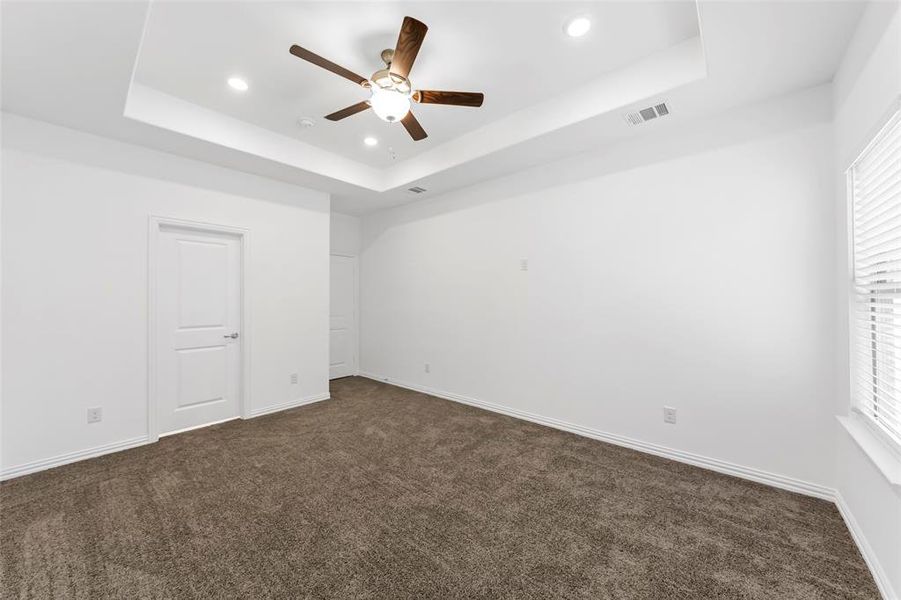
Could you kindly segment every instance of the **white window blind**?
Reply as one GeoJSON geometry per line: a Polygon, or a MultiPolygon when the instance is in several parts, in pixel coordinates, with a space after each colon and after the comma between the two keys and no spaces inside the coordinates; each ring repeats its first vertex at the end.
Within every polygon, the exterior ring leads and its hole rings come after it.
{"type": "Polygon", "coordinates": [[[898,110],[849,170],[849,187],[852,198],[853,226],[853,271],[855,302],[853,324],[854,403],[857,410],[861,413],[897,447],[901,449],[901,110],[898,110]]]}

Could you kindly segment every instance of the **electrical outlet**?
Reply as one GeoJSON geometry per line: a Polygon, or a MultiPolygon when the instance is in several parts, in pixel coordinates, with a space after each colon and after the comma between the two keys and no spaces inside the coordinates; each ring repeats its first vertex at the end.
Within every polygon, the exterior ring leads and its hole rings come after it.
{"type": "Polygon", "coordinates": [[[429,363],[425,363],[424,368],[424,372],[426,373],[430,373],[430,365],[429,363]]]}
{"type": "Polygon", "coordinates": [[[87,408],[87,423],[96,423],[102,421],[102,408],[99,407],[87,408]]]}
{"type": "Polygon", "coordinates": [[[676,424],[677,420],[677,409],[672,407],[664,406],[664,422],[668,424],[676,424]]]}
{"type": "Polygon", "coordinates": [[[528,271],[529,266],[528,259],[524,258],[520,260],[520,270],[523,271],[528,271]]]}
{"type": "Polygon", "coordinates": [[[292,373],[290,377],[291,384],[298,384],[298,373],[292,373]]]}

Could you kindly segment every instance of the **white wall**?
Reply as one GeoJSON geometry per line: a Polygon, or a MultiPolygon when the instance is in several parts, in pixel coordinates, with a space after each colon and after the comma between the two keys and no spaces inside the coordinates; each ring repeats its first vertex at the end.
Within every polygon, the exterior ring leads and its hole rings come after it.
{"type": "MultiPolygon", "coordinates": [[[[835,414],[848,415],[850,406],[849,339],[848,319],[850,280],[848,253],[848,208],[844,172],[875,133],[893,104],[901,100],[901,10],[893,3],[872,3],[865,12],[834,81],[835,135],[835,165],[833,171],[836,190],[836,236],[838,241],[836,258],[840,323],[837,335],[835,414]]],[[[855,523],[871,567],[887,598],[901,598],[901,489],[892,486],[847,431],[836,422],[832,427],[837,461],[836,484],[844,509],[855,523]]]]}
{"type": "Polygon", "coordinates": [[[327,394],[328,354],[329,199],[327,195],[3,113],[2,204],[3,339],[2,467],[5,473],[98,448],[139,441],[147,434],[147,283],[148,217],[154,215],[244,227],[251,230],[249,278],[252,323],[250,356],[252,365],[251,411],[327,394]],[[103,422],[86,425],[86,407],[102,406],[103,422]],[[299,385],[289,383],[292,372],[299,372],[299,385]]]}
{"type": "Polygon", "coordinates": [[[362,266],[362,370],[372,376],[476,400],[740,466],[827,494],[833,475],[831,398],[835,323],[834,282],[834,228],[829,87],[825,87],[709,120],[675,127],[648,141],[643,139],[364,218],[362,266]],[[678,425],[663,424],[663,405],[678,408],[678,425]],[[528,259],[528,271],[521,270],[520,259],[528,259]]]}
{"type": "Polygon", "coordinates": [[[330,223],[330,245],[331,253],[353,256],[358,256],[360,252],[362,233],[362,225],[359,217],[332,212],[330,223]]]}

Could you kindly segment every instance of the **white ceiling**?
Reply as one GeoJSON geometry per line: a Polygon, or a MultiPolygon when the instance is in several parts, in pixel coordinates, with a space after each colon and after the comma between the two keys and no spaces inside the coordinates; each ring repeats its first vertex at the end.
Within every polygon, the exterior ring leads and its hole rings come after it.
{"type": "Polygon", "coordinates": [[[375,167],[388,167],[516,111],[595,80],[603,74],[700,34],[694,2],[530,2],[526,3],[468,2],[347,3],[343,2],[281,3],[236,3],[181,2],[152,4],[135,73],[135,82],[375,167]],[[294,42],[366,77],[383,66],[378,56],[383,48],[393,48],[403,16],[412,15],[430,27],[410,78],[418,88],[485,92],[487,98],[481,109],[427,105],[415,106],[416,115],[430,136],[422,142],[413,142],[401,125],[384,123],[369,111],[333,124],[321,117],[369,97],[365,89],[289,54],[288,49],[294,42]],[[563,24],[569,16],[589,13],[594,25],[592,35],[576,40],[563,34],[563,24]],[[251,84],[248,92],[236,93],[225,85],[229,75],[239,75],[251,84]],[[361,139],[372,134],[382,141],[376,148],[364,147],[361,139]],[[312,117],[316,125],[307,131],[297,126],[299,117],[312,117]]]}
{"type": "Polygon", "coordinates": [[[359,213],[414,200],[639,135],[652,135],[673,125],[830,81],[864,6],[859,2],[726,2],[568,3],[560,2],[290,3],[168,2],[151,5],[145,2],[2,2],[2,105],[4,110],[333,193],[335,210],[359,213]],[[399,125],[386,125],[367,113],[334,125],[320,116],[362,99],[355,85],[291,56],[286,49],[295,42],[366,76],[378,66],[378,50],[393,45],[400,21],[405,14],[418,17],[431,27],[411,78],[418,87],[485,91],[483,109],[429,106],[414,107],[430,135],[428,142],[412,143],[399,125]],[[664,98],[674,107],[671,117],[634,128],[624,124],[623,112],[664,98]],[[595,25],[587,38],[572,41],[562,34],[563,21],[577,13],[591,13],[595,25]],[[252,86],[245,95],[234,94],[223,82],[231,74],[242,74],[252,86]],[[375,151],[364,148],[359,138],[371,132],[385,141],[375,151]],[[314,129],[302,131],[295,123],[299,116],[317,117],[314,129]],[[430,192],[415,197],[403,190],[420,184],[430,192]]]}

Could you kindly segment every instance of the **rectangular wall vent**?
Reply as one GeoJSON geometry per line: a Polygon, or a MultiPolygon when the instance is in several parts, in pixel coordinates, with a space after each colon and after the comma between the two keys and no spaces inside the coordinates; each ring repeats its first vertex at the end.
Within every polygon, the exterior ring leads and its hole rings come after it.
{"type": "Polygon", "coordinates": [[[408,189],[409,192],[418,194],[423,193],[427,191],[425,188],[415,186],[408,189]]]}
{"type": "Polygon", "coordinates": [[[668,107],[664,102],[653,106],[642,109],[636,112],[632,112],[625,115],[626,122],[632,125],[638,125],[650,120],[670,114],[670,111],[668,107]]]}

